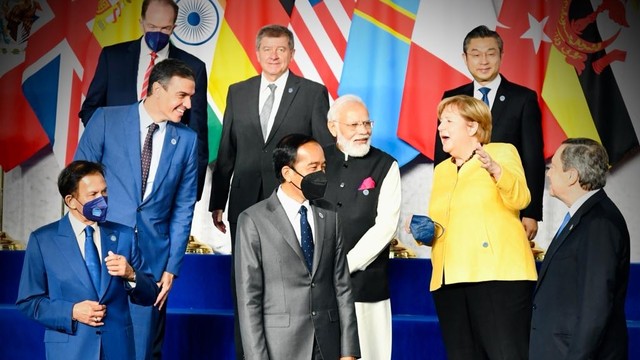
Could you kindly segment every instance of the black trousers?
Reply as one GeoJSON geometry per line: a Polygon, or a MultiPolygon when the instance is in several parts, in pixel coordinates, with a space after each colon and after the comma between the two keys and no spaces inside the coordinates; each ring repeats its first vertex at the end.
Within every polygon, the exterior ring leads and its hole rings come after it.
{"type": "Polygon", "coordinates": [[[151,334],[151,338],[152,344],[151,343],[152,350],[151,348],[152,359],[157,360],[162,360],[162,350],[165,333],[166,323],[166,313],[167,303],[166,301],[161,310],[157,311],[157,307],[154,307],[154,312],[153,321],[156,327],[151,330],[156,332],[151,334]]]}
{"type": "Polygon", "coordinates": [[[531,316],[532,297],[535,281],[488,281],[484,282],[445,285],[432,293],[448,359],[452,360],[519,359],[527,359],[531,316]]]}

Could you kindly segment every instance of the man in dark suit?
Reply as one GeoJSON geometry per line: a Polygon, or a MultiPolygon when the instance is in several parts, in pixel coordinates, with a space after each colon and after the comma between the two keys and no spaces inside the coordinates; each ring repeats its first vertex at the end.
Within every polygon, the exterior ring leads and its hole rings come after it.
{"type": "Polygon", "coordinates": [[[283,137],[273,152],[273,163],[280,185],[269,198],[252,206],[240,215],[238,225],[238,236],[235,246],[235,278],[237,290],[239,320],[245,359],[354,359],[360,355],[355,312],[350,286],[350,279],[337,214],[316,200],[323,196],[327,181],[324,174],[325,160],[322,148],[313,138],[299,133],[283,137]]]}
{"type": "MultiPolygon", "coordinates": [[[[482,25],[470,31],[464,39],[462,58],[474,79],[473,82],[445,92],[443,98],[458,95],[469,95],[485,101],[491,109],[492,119],[492,131],[491,142],[503,142],[513,144],[518,151],[524,168],[526,180],[531,196],[531,201],[528,207],[521,211],[520,216],[529,240],[534,240],[538,230],[538,221],[542,220],[542,205],[543,201],[545,164],[541,123],[541,112],[535,91],[509,81],[499,73],[503,52],[503,42],[499,34],[482,25]]],[[[440,137],[436,133],[434,166],[450,156],[443,151],[440,137]]]]}
{"type": "Polygon", "coordinates": [[[103,167],[99,164],[86,161],[74,161],[63,170],[58,177],[58,188],[69,211],[63,218],[36,230],[31,234],[26,251],[16,305],[23,313],[45,326],[45,349],[47,359],[114,359],[134,360],[134,341],[128,299],[137,304],[148,306],[154,304],[158,291],[149,267],[145,264],[136,244],[135,234],[132,228],[105,220],[107,209],[107,190],[103,167]]]}
{"type": "Polygon", "coordinates": [[[101,52],[95,73],[80,111],[79,116],[86,127],[97,108],[105,106],[128,105],[143,99],[146,93],[145,78],[152,56],[156,56],[155,64],[167,58],[174,58],[184,61],[195,73],[196,91],[191,100],[192,106],[183,116],[181,121],[193,129],[198,135],[198,177],[197,200],[201,198],[207,167],[209,161],[207,111],[207,79],[206,66],[201,60],[171,44],[168,39],[174,30],[179,6],[172,0],[143,0],[140,23],[144,34],[142,38],[105,47],[101,52]]]}
{"type": "Polygon", "coordinates": [[[530,337],[529,358],[533,360],[554,359],[627,359],[628,345],[625,309],[625,302],[630,266],[630,237],[625,220],[619,210],[603,190],[609,166],[607,153],[603,146],[592,139],[577,138],[565,140],[553,156],[547,175],[549,179],[550,194],[564,203],[569,209],[564,221],[550,245],[540,269],[537,286],[534,295],[530,337]]]}
{"type": "Polygon", "coordinates": [[[287,134],[296,133],[311,135],[323,145],[331,144],[335,141],[327,129],[326,118],[329,107],[328,93],[326,87],[298,76],[289,71],[289,64],[295,53],[293,34],[287,27],[279,25],[267,25],[258,32],[256,43],[256,54],[262,69],[262,74],[230,86],[227,97],[217,163],[214,171],[209,209],[212,213],[214,224],[220,231],[226,232],[226,227],[223,221],[223,212],[229,199],[228,220],[231,230],[231,240],[233,244],[238,215],[247,208],[268,196],[277,186],[276,176],[273,169],[271,155],[278,141],[287,134]],[[275,85],[273,98],[269,101],[271,84],[275,85]],[[265,103],[270,104],[269,111],[265,111],[265,103]],[[264,120],[264,131],[260,122],[264,120]]]}
{"type": "Polygon", "coordinates": [[[104,164],[107,171],[107,179],[112,204],[108,219],[136,228],[141,250],[161,288],[154,307],[139,307],[132,304],[132,313],[134,322],[137,359],[147,359],[152,344],[154,357],[159,359],[163,341],[166,316],[165,304],[174,279],[179,274],[190,232],[196,199],[197,156],[196,133],[180,122],[181,116],[191,107],[191,98],[195,92],[195,83],[193,71],[182,61],[170,58],[160,62],[154,66],[149,79],[148,95],[142,102],[129,105],[100,108],[96,111],[81,138],[75,155],[75,159],[86,159],[104,164]]]}

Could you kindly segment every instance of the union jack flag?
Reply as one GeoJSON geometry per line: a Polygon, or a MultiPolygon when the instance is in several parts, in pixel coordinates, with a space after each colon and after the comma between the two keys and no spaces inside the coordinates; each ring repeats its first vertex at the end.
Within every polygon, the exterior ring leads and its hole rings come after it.
{"type": "Polygon", "coordinates": [[[95,41],[88,25],[96,13],[98,0],[88,1],[59,0],[49,1],[9,1],[2,4],[6,6],[2,20],[13,31],[3,32],[3,50],[10,48],[11,51],[1,51],[3,68],[0,77],[0,107],[8,110],[9,116],[0,116],[0,164],[5,172],[23,162],[48,145],[52,147],[57,160],[62,168],[72,159],[79,136],[80,126],[77,114],[80,107],[82,80],[84,74],[91,42],[95,41]]]}

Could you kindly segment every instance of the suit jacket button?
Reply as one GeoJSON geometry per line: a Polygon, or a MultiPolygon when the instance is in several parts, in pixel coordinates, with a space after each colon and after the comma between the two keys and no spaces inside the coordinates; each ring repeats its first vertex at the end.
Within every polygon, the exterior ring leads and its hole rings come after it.
{"type": "Polygon", "coordinates": [[[101,335],[102,333],[102,331],[98,331],[100,330],[96,331],[97,336],[98,335],[101,335]]]}
{"type": "Polygon", "coordinates": [[[340,186],[342,188],[344,188],[345,185],[344,182],[340,183],[339,187],[340,186]]]}
{"type": "Polygon", "coordinates": [[[487,248],[489,245],[487,242],[483,242],[482,247],[487,248]]]}
{"type": "Polygon", "coordinates": [[[534,309],[532,310],[536,310],[537,308],[536,304],[533,304],[532,308],[534,309]]]}
{"type": "Polygon", "coordinates": [[[313,288],[315,288],[315,284],[313,281],[311,284],[312,289],[313,288]]]}
{"type": "Polygon", "coordinates": [[[314,311],[313,310],[311,314],[313,315],[311,316],[316,316],[316,312],[314,311]]]}
{"type": "Polygon", "coordinates": [[[342,207],[342,203],[340,202],[338,202],[337,205],[338,207],[342,207]]]}

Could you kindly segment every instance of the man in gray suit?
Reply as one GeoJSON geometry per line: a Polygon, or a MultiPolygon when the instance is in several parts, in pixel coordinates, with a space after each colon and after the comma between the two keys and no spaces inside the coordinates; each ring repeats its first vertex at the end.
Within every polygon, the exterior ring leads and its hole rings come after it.
{"type": "MultiPolygon", "coordinates": [[[[269,196],[278,185],[272,164],[272,153],[280,139],[289,134],[298,133],[312,136],[323,145],[333,144],[334,140],[326,125],[326,117],[329,107],[328,91],[325,86],[298,76],[288,69],[295,53],[293,33],[285,26],[273,24],[260,28],[256,38],[256,56],[262,69],[261,74],[229,86],[217,161],[213,172],[209,207],[215,227],[225,234],[227,230],[222,216],[228,199],[228,218],[232,248],[235,242],[238,216],[244,210],[269,196]]],[[[242,349],[236,322],[234,339],[237,359],[242,359],[242,349]]],[[[235,289],[232,282],[232,294],[235,300],[235,289]]]]}
{"type": "Polygon", "coordinates": [[[283,138],[273,151],[273,166],[280,184],[270,197],[250,207],[239,215],[234,266],[240,331],[245,359],[356,359],[360,354],[354,305],[350,287],[350,280],[337,214],[317,199],[323,197],[327,182],[324,174],[325,160],[322,148],[311,136],[292,134],[283,138]]]}

